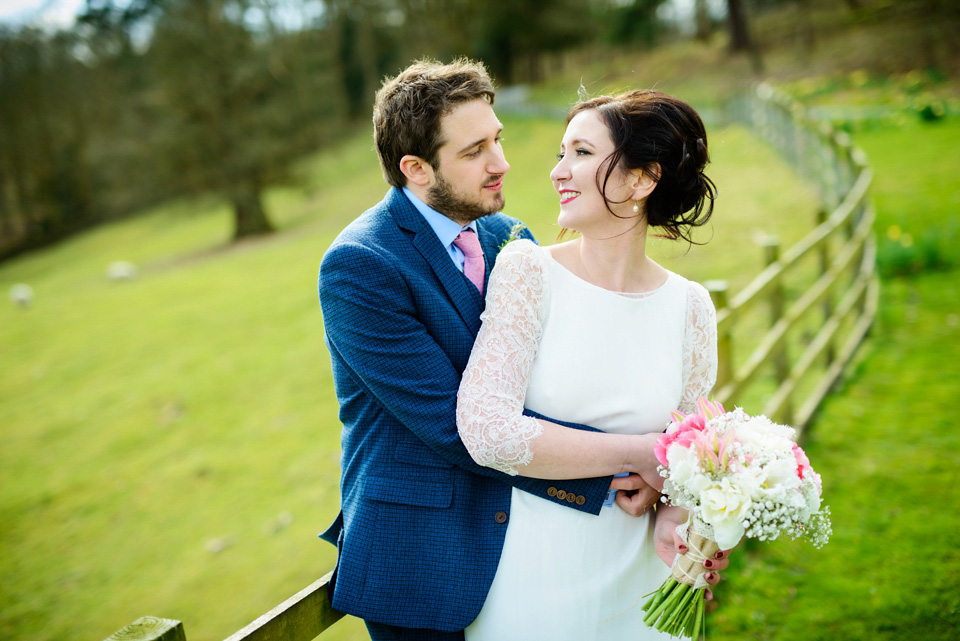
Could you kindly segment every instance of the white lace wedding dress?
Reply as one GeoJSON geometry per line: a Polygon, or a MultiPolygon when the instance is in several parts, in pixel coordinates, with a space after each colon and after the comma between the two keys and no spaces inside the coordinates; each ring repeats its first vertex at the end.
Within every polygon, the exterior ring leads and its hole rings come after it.
{"type": "MultiPolygon", "coordinates": [[[[489,284],[483,323],[461,386],[457,417],[478,417],[461,424],[462,438],[472,454],[488,465],[515,475],[515,467],[531,461],[530,440],[543,432],[537,421],[521,415],[523,406],[547,416],[619,433],[659,432],[665,428],[672,410],[693,411],[697,396],[708,394],[714,382],[717,365],[715,311],[705,288],[671,272],[661,287],[645,294],[622,294],[599,288],[575,276],[529,240],[508,243],[499,256],[489,284]]],[[[636,641],[671,638],[642,624],[641,600],[667,577],[670,569],[654,553],[652,516],[630,517],[617,506],[603,507],[599,516],[586,514],[514,489],[505,543],[494,582],[479,617],[466,631],[467,641],[636,641]]]]}

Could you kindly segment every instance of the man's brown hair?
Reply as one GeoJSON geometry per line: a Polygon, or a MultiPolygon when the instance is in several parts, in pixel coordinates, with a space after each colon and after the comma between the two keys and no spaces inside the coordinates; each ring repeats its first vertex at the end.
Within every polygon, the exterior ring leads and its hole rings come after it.
{"type": "Polygon", "coordinates": [[[417,61],[394,78],[385,80],[376,97],[373,114],[375,144],[385,180],[390,184],[399,187],[406,185],[406,179],[399,166],[401,158],[408,154],[420,157],[436,169],[438,165],[438,150],[445,142],[441,137],[440,119],[459,105],[477,99],[484,99],[493,104],[495,91],[491,80],[483,64],[464,58],[458,58],[447,65],[427,59],[417,61]]]}

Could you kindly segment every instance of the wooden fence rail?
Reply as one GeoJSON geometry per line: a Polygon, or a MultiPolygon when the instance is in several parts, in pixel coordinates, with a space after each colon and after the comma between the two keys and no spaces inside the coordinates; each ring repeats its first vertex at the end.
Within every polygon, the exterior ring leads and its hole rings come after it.
{"type": "MultiPolygon", "coordinates": [[[[878,290],[872,225],[874,214],[867,197],[872,175],[864,154],[853,146],[848,135],[806,120],[803,109],[764,84],[756,92],[730,105],[731,116],[753,128],[788,159],[802,176],[818,185],[822,207],[816,217],[816,227],[798,243],[782,252],[776,239],[766,238],[762,241],[766,267],[740,292],[728,298],[728,286],[723,280],[706,283],[717,308],[719,364],[716,398],[728,406],[748,398],[753,388],[764,388],[762,413],[802,430],[809,424],[820,403],[838,379],[871,326],[876,313],[878,290]],[[753,331],[745,337],[737,335],[738,323],[756,312],[757,305],[767,305],[770,321],[768,329],[758,337],[753,331]],[[812,256],[816,261],[815,269],[802,269],[812,256]],[[797,273],[797,282],[788,279],[797,273]],[[742,350],[746,358],[736,358],[742,350]]],[[[329,573],[231,636],[226,641],[311,641],[344,616],[332,608],[328,593],[329,573]]],[[[106,641],[187,641],[181,622],[146,616],[111,635],[106,641]]]]}
{"type": "Polygon", "coordinates": [[[761,85],[754,94],[739,99],[731,108],[733,118],[747,123],[794,165],[798,172],[816,183],[822,204],[814,230],[781,254],[777,239],[763,239],[766,267],[739,293],[728,299],[726,282],[714,280],[706,284],[717,306],[720,365],[715,397],[726,405],[737,404],[748,398],[763,400],[762,408],[749,407],[802,430],[808,425],[824,397],[835,384],[871,326],[877,312],[878,285],[875,267],[874,213],[868,198],[872,175],[864,154],[852,144],[850,137],[824,123],[814,124],[805,118],[803,109],[767,85],[761,85]],[[735,340],[736,328],[759,305],[766,305],[770,312],[770,326],[758,339],[751,336],[735,340]],[[749,395],[752,387],[770,390],[772,378],[772,392],[749,395]],[[807,264],[813,256],[817,261],[812,268],[807,264]],[[742,360],[737,358],[739,350],[747,354],[742,360]]]}

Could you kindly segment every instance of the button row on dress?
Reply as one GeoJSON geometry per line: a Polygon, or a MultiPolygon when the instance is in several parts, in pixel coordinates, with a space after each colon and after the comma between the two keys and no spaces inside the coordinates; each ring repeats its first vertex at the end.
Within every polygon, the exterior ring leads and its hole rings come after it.
{"type": "Polygon", "coordinates": [[[570,503],[575,503],[578,505],[585,505],[585,497],[582,495],[577,495],[571,492],[567,492],[564,490],[559,490],[555,487],[550,487],[547,492],[549,496],[554,497],[560,500],[565,500],[570,503]]]}

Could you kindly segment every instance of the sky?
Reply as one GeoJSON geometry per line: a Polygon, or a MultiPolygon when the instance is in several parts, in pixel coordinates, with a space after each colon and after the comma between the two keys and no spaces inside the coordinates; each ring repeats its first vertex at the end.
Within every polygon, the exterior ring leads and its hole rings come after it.
{"type": "Polygon", "coordinates": [[[15,26],[29,23],[52,27],[69,27],[73,22],[76,15],[85,5],[85,0],[0,0],[0,23],[15,26]]]}
{"type": "MultiPolygon", "coordinates": [[[[75,16],[85,5],[85,0],[0,0],[0,23],[15,26],[31,24],[52,29],[69,27],[73,24],[75,16]]],[[[667,4],[665,17],[682,20],[689,17],[693,10],[693,0],[670,0],[667,4]]],[[[725,0],[709,0],[709,4],[715,13],[722,13],[725,0]]]]}

